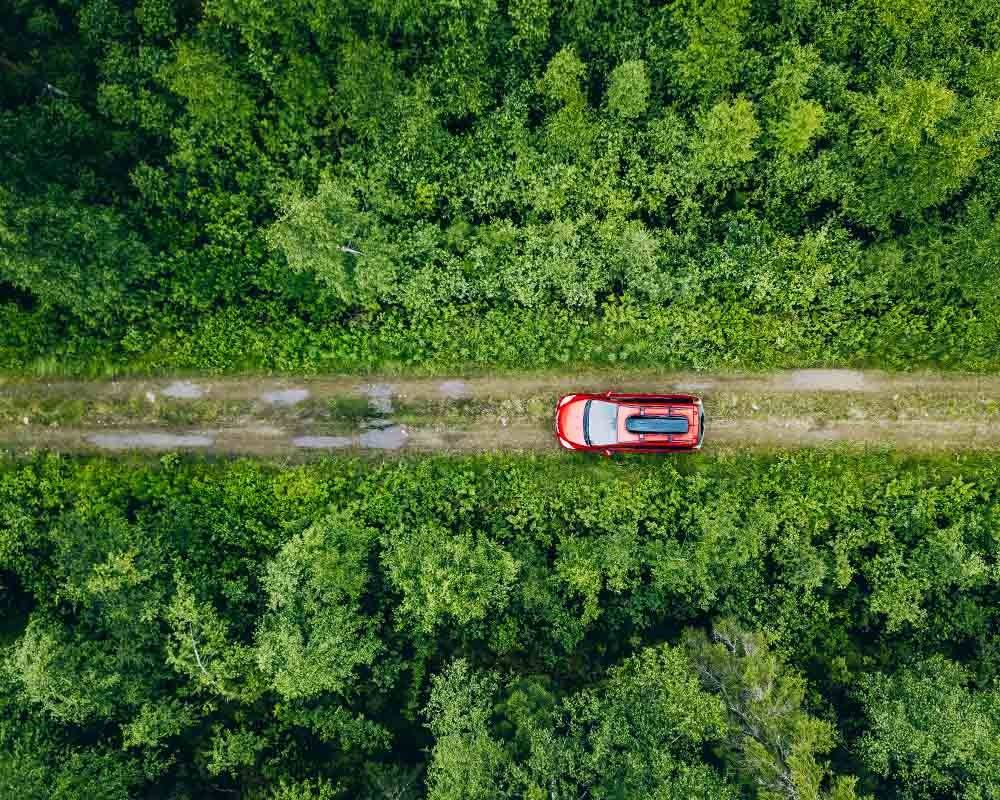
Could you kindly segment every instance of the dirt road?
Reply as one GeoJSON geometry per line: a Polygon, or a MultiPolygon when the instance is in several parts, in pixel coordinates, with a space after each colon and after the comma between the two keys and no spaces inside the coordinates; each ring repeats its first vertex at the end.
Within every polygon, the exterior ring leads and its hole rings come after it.
{"type": "Polygon", "coordinates": [[[105,382],[0,381],[0,447],[16,450],[43,448],[69,452],[181,451],[268,456],[300,456],[331,452],[397,453],[556,449],[551,433],[551,414],[556,398],[564,392],[593,390],[688,391],[704,397],[707,419],[706,452],[845,444],[921,451],[1000,450],[1000,378],[923,373],[901,375],[849,370],[802,370],[761,375],[708,375],[696,373],[614,372],[559,375],[552,374],[442,379],[349,377],[282,379],[249,377],[218,379],[158,379],[105,382]]]}

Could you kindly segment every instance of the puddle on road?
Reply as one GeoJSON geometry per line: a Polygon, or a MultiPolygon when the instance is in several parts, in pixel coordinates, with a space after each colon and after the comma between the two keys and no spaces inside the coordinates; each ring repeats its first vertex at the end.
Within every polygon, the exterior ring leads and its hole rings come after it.
{"type": "Polygon", "coordinates": [[[214,439],[208,436],[196,434],[138,433],[103,433],[87,436],[86,440],[90,443],[102,448],[116,450],[139,449],[168,450],[193,447],[209,447],[214,443],[214,439]]]}
{"type": "Polygon", "coordinates": [[[402,426],[392,425],[384,428],[368,430],[360,435],[360,446],[366,448],[389,450],[397,450],[404,446],[408,437],[408,433],[402,426]]]}
{"type": "Polygon", "coordinates": [[[787,379],[788,386],[793,389],[817,391],[860,391],[866,388],[865,374],[857,370],[843,369],[802,369],[789,373],[787,379]]]}
{"type": "Polygon", "coordinates": [[[398,450],[406,444],[408,437],[407,431],[400,425],[391,424],[386,427],[367,430],[356,437],[340,436],[307,435],[293,438],[292,443],[295,447],[310,449],[342,449],[352,447],[359,447],[365,449],[392,450],[398,450]]]}
{"type": "Polygon", "coordinates": [[[449,399],[464,399],[469,397],[470,392],[465,381],[458,379],[443,381],[439,386],[440,393],[449,399]]]}
{"type": "Polygon", "coordinates": [[[176,399],[201,399],[205,394],[205,390],[201,387],[189,381],[177,381],[164,388],[161,393],[168,397],[176,399]]]}
{"type": "Polygon", "coordinates": [[[310,397],[310,392],[306,389],[283,389],[263,393],[259,398],[264,402],[270,405],[284,407],[289,407],[294,406],[304,401],[310,397]]]}
{"type": "Polygon", "coordinates": [[[364,384],[358,387],[358,390],[368,398],[369,406],[372,411],[381,414],[392,414],[394,409],[392,402],[392,398],[395,393],[395,387],[389,384],[364,384]]]}
{"type": "Polygon", "coordinates": [[[344,436],[300,436],[293,438],[292,443],[297,447],[311,449],[339,449],[349,447],[353,444],[353,438],[344,436]]]}

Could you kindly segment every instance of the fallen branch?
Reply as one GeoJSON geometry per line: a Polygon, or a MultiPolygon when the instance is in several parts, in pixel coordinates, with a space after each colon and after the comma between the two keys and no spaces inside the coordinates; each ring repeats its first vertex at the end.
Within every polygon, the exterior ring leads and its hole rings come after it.
{"type": "Polygon", "coordinates": [[[56,96],[62,98],[68,97],[68,93],[46,81],[39,79],[32,67],[16,63],[0,53],[0,66],[13,74],[22,76],[29,81],[36,81],[41,87],[41,93],[56,96]]]}
{"type": "Polygon", "coordinates": [[[190,628],[190,632],[193,650],[197,664],[206,678],[207,678],[211,681],[213,680],[211,676],[207,671],[202,662],[196,646],[196,640],[194,635],[193,624],[190,628]]]}

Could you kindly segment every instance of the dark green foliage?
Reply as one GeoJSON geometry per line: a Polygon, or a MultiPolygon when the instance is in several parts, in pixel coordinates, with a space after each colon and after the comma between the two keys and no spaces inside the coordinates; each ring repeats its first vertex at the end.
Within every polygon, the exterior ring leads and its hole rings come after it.
{"type": "Polygon", "coordinates": [[[829,794],[821,790],[827,772],[815,757],[832,749],[835,729],[831,723],[811,716],[802,710],[806,686],[801,677],[790,672],[770,650],[764,636],[744,631],[730,621],[723,621],[716,625],[709,637],[699,631],[687,631],[684,644],[704,687],[720,696],[729,721],[724,747],[749,788],[756,788],[763,797],[818,800],[827,797],[845,800],[854,796],[854,778],[836,778],[829,794]]]}
{"type": "Polygon", "coordinates": [[[210,2],[89,0],[73,3],[10,0],[0,45],[0,369],[72,372],[169,369],[321,371],[400,367],[440,372],[472,366],[547,367],[570,361],[706,368],[861,363],[897,368],[926,364],[986,371],[1000,366],[995,218],[1000,210],[1000,169],[994,152],[1000,127],[1000,14],[993,0],[947,5],[854,0],[832,2],[472,0],[457,2],[210,2]]]}
{"type": "Polygon", "coordinates": [[[803,455],[779,457],[597,464],[546,458],[431,459],[380,466],[346,459],[283,468],[246,462],[70,460],[49,456],[0,461],[0,598],[9,617],[0,649],[0,794],[29,797],[201,797],[236,790],[250,798],[502,797],[811,798],[992,796],[1000,773],[996,755],[999,654],[996,534],[1000,504],[1000,474],[988,463],[894,461],[885,456],[803,455]]]}
{"type": "Polygon", "coordinates": [[[899,781],[902,797],[923,797],[931,793],[970,797],[989,797],[995,794],[1000,773],[1000,756],[993,745],[1000,734],[1000,692],[995,680],[977,690],[968,688],[970,677],[962,666],[940,656],[933,656],[890,675],[879,673],[866,677],[861,684],[861,695],[870,729],[861,740],[860,750],[866,761],[876,773],[899,781]]]}

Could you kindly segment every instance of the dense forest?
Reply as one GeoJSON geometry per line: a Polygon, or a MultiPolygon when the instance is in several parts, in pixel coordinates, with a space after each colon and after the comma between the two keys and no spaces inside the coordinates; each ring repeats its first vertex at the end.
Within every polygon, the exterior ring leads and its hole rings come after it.
{"type": "MultiPolygon", "coordinates": [[[[189,372],[454,372],[597,366],[750,370],[821,365],[1000,370],[1000,0],[124,0],[0,0],[0,380],[26,375],[189,372]]],[[[293,461],[12,454],[0,437],[0,799],[40,800],[995,800],[1000,799],[1000,468],[994,458],[837,449],[593,461],[567,454],[293,461]]],[[[23,442],[43,423],[23,416],[23,442]]]]}
{"type": "Polygon", "coordinates": [[[1000,475],[995,466],[960,461],[908,462],[887,455],[813,455],[590,463],[545,457],[406,460],[386,465],[340,459],[283,468],[256,462],[69,460],[50,455],[0,461],[0,567],[4,574],[0,727],[0,797],[76,799],[229,797],[307,800],[342,798],[464,800],[613,798],[811,800],[865,798],[996,798],[1000,787],[1000,655],[997,541],[1000,475]]]}
{"type": "Polygon", "coordinates": [[[925,3],[906,0],[310,0],[2,0],[0,21],[0,366],[12,372],[192,369],[353,370],[384,368],[538,367],[571,362],[753,368],[820,363],[997,368],[1000,331],[1000,164],[994,151],[1000,124],[1000,4],[995,0],[925,3]]]}

